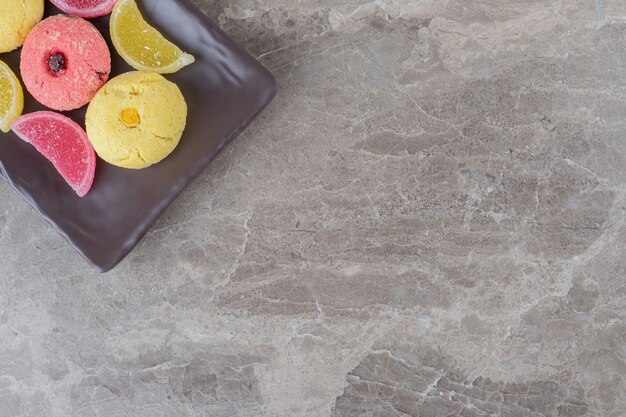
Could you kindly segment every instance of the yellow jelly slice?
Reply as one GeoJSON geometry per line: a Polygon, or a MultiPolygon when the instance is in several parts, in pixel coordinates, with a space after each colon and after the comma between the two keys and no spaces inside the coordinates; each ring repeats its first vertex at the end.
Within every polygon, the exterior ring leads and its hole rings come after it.
{"type": "Polygon", "coordinates": [[[5,133],[10,131],[11,123],[22,113],[24,103],[23,90],[21,84],[11,69],[4,62],[0,61],[0,130],[5,133]]]}
{"type": "Polygon", "coordinates": [[[138,70],[151,71],[163,74],[175,72],[195,61],[193,56],[184,52],[174,44],[164,38],[162,34],[144,20],[135,0],[119,0],[113,10],[110,21],[110,30],[113,43],[117,51],[129,65],[138,70]]]}

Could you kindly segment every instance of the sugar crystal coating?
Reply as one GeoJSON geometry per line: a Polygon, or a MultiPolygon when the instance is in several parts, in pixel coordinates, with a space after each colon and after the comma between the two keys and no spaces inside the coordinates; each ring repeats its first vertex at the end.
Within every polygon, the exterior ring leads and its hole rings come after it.
{"type": "Polygon", "coordinates": [[[70,110],[78,108],[88,103],[99,89],[107,80],[111,70],[111,58],[106,42],[98,30],[90,23],[80,18],[61,15],[56,15],[41,21],[29,34],[22,49],[20,67],[25,87],[39,102],[55,110],[70,110]],[[58,72],[51,67],[62,63],[57,59],[50,60],[55,56],[63,55],[63,65],[58,72]]]}
{"type": "Polygon", "coordinates": [[[51,0],[57,7],[66,13],[79,17],[88,18],[103,16],[110,13],[114,6],[117,0],[51,0]]]}
{"type": "Polygon", "coordinates": [[[41,111],[20,116],[13,122],[12,129],[20,138],[30,143],[44,156],[50,161],[67,182],[81,197],[85,195],[91,187],[94,177],[96,162],[94,150],[84,130],[72,120],[60,114],[48,111],[41,111]]]}

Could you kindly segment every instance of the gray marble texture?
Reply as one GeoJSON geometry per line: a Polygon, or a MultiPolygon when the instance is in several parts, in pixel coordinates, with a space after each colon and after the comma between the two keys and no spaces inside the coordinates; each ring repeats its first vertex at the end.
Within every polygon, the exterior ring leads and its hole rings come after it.
{"type": "Polygon", "coordinates": [[[0,417],[200,417],[363,417],[506,416],[626,417],[626,0],[194,0],[203,11],[275,74],[280,92],[265,112],[183,193],[130,256],[114,272],[93,273],[77,254],[4,183],[0,188],[0,417]]]}

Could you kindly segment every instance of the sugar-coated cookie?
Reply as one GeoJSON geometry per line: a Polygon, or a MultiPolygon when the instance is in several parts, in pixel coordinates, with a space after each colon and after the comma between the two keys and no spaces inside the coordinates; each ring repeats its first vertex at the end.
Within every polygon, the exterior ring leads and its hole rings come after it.
{"type": "Polygon", "coordinates": [[[99,89],[108,79],[111,69],[111,59],[108,47],[100,32],[89,22],[81,18],[64,15],[56,15],[45,19],[35,26],[26,39],[21,54],[20,68],[25,87],[41,103],[53,109],[62,111],[76,109],[88,103],[99,89]]]}

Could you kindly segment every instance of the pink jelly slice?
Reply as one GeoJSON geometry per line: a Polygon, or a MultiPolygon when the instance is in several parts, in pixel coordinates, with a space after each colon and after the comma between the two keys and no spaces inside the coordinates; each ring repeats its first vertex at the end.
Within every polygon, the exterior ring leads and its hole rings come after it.
{"type": "Polygon", "coordinates": [[[102,16],[111,13],[112,10],[117,0],[51,0],[53,4],[66,13],[85,18],[90,18],[102,16]]]}
{"type": "Polygon", "coordinates": [[[84,130],[74,121],[63,115],[49,111],[40,111],[18,117],[12,124],[11,128],[21,139],[32,144],[37,150],[51,162],[57,170],[81,198],[86,194],[92,186],[96,164],[96,158],[94,150],[84,130]]]}

